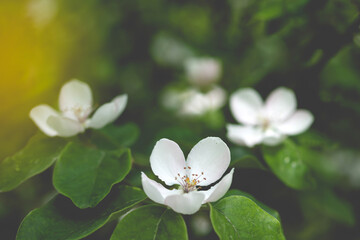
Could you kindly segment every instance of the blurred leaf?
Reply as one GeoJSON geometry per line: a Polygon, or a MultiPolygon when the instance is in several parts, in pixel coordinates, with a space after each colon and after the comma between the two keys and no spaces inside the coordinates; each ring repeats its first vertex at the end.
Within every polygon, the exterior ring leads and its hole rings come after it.
{"type": "Polygon", "coordinates": [[[60,195],[58,195],[45,205],[30,212],[24,219],[19,228],[16,240],[33,240],[46,239],[57,240],[80,239],[88,235],[103,226],[115,214],[123,213],[131,207],[144,200],[147,196],[140,189],[126,186],[117,186],[106,199],[95,208],[82,210],[75,207],[70,200],[60,195]]]}
{"type": "Polygon", "coordinates": [[[176,7],[170,8],[168,18],[169,23],[176,29],[182,33],[180,34],[186,37],[186,38],[198,43],[203,43],[212,36],[211,19],[209,8],[204,6],[200,7],[195,5],[185,5],[182,7],[176,7]]]}
{"type": "Polygon", "coordinates": [[[53,184],[58,192],[70,198],[78,208],[94,207],[108,194],[113,184],[122,181],[129,172],[131,168],[131,155],[129,149],[122,149],[115,151],[107,152],[91,148],[75,143],[68,143],[54,169],[53,178],[53,184]]]}
{"type": "Polygon", "coordinates": [[[347,225],[352,226],[355,224],[355,217],[354,212],[351,206],[347,201],[340,198],[336,196],[332,190],[322,187],[324,188],[319,188],[314,191],[302,193],[300,196],[301,201],[302,199],[303,207],[308,210],[313,211],[313,209],[331,218],[347,225]]]}
{"type": "Polygon", "coordinates": [[[252,154],[249,150],[242,147],[233,147],[235,148],[231,148],[231,159],[230,168],[234,167],[237,168],[251,168],[256,169],[267,170],[267,168],[258,160],[256,156],[252,154]]]}
{"type": "Polygon", "coordinates": [[[359,5],[354,1],[333,0],[329,0],[326,5],[324,9],[319,13],[320,19],[321,20],[335,28],[338,32],[344,33],[347,29],[350,24],[358,17],[359,5]]]}
{"type": "Polygon", "coordinates": [[[136,164],[143,167],[149,167],[150,165],[150,161],[149,156],[144,154],[139,153],[135,153],[133,154],[134,164],[136,164]]]}
{"type": "Polygon", "coordinates": [[[121,219],[113,233],[111,240],[133,239],[134,240],[166,240],[170,239],[183,240],[181,239],[188,240],[186,225],[181,215],[171,210],[171,209],[160,206],[154,205],[147,205],[134,210],[121,219]]]}
{"type": "Polygon", "coordinates": [[[340,180],[341,176],[341,173],[336,165],[329,157],[329,155],[334,155],[335,152],[325,151],[327,152],[319,152],[306,148],[302,147],[300,150],[303,157],[304,161],[309,168],[315,173],[318,178],[320,178],[328,183],[333,184],[338,184],[340,180]]]}
{"type": "Polygon", "coordinates": [[[242,196],[230,196],[210,205],[210,215],[213,226],[220,239],[226,239],[261,240],[265,239],[272,240],[278,240],[285,239],[282,230],[280,222],[274,217],[265,211],[249,198],[242,196]]]}
{"type": "Polygon", "coordinates": [[[209,111],[202,116],[201,115],[201,120],[210,128],[215,130],[217,129],[221,129],[224,127],[225,123],[225,121],[223,113],[220,111],[217,110],[213,111],[209,111]]]}
{"type": "Polygon", "coordinates": [[[177,127],[172,127],[164,128],[160,131],[158,133],[156,136],[156,139],[167,138],[172,140],[179,144],[184,151],[187,149],[190,150],[200,139],[200,137],[195,133],[197,132],[193,131],[189,128],[185,128],[180,126],[175,126],[177,127]]]}
{"type": "Polygon", "coordinates": [[[339,153],[339,144],[314,131],[308,131],[296,137],[298,144],[302,148],[298,148],[301,153],[303,160],[307,165],[316,175],[318,177],[330,184],[338,184],[340,179],[341,172],[340,172],[338,167],[332,160],[331,162],[331,157],[335,157],[339,153]]]}
{"type": "Polygon", "coordinates": [[[111,124],[99,130],[93,131],[91,138],[92,142],[100,148],[109,150],[116,149],[120,147],[130,147],[135,143],[138,138],[139,134],[139,129],[137,125],[133,123],[129,123],[119,126],[111,125],[111,124]]]}
{"type": "MultiPolygon", "coordinates": [[[[360,76],[360,72],[358,68],[357,69],[356,59],[353,53],[357,49],[352,45],[344,47],[327,63],[321,74],[322,81],[322,85],[325,89],[328,88],[333,88],[337,90],[336,93],[339,94],[339,89],[350,91],[351,90],[356,90],[358,93],[360,90],[360,84],[358,80],[360,76]]],[[[332,95],[327,97],[334,101],[334,96],[332,95]]]]}
{"type": "Polygon", "coordinates": [[[246,197],[250,199],[254,202],[260,207],[268,213],[274,217],[280,222],[281,222],[279,213],[275,210],[271,208],[259,201],[254,198],[251,194],[241,191],[237,189],[231,189],[225,194],[223,198],[230,196],[235,196],[233,195],[246,197]]]}
{"type": "Polygon", "coordinates": [[[254,16],[255,19],[260,20],[268,21],[269,20],[280,17],[283,14],[284,10],[284,5],[282,0],[269,0],[265,1],[261,1],[261,3],[257,5],[260,7],[254,16]]]}
{"type": "Polygon", "coordinates": [[[31,138],[25,147],[17,153],[10,157],[5,158],[4,160],[0,162],[0,192],[9,191],[15,188],[27,179],[44,171],[48,168],[58,159],[61,152],[66,144],[65,140],[61,138],[50,138],[42,134],[38,134],[31,138]]]}
{"type": "Polygon", "coordinates": [[[292,188],[299,189],[307,189],[315,187],[315,182],[311,175],[307,166],[303,161],[303,157],[300,151],[296,145],[288,139],[278,146],[263,146],[262,150],[265,160],[275,175],[288,186],[292,188]]]}

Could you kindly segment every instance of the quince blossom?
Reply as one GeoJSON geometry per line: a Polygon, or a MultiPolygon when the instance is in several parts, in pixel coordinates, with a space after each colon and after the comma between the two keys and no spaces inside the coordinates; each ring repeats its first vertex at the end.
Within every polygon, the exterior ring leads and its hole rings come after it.
{"type": "Polygon", "coordinates": [[[260,95],[254,89],[248,88],[241,89],[232,94],[230,98],[230,108],[234,117],[241,125],[227,124],[227,137],[234,143],[250,147],[262,143],[266,145],[276,145],[283,141],[287,135],[297,135],[307,130],[313,122],[314,118],[312,114],[307,110],[296,110],[297,103],[295,95],[292,90],[282,87],[280,87],[272,91],[264,103],[260,95]]]}
{"type": "Polygon", "coordinates": [[[175,211],[184,214],[192,214],[198,211],[203,203],[218,201],[227,191],[231,186],[234,168],[216,184],[207,190],[202,190],[201,187],[207,186],[217,181],[224,173],[228,167],[230,162],[230,151],[226,144],[218,137],[209,137],[202,140],[195,145],[190,152],[186,161],[183,153],[178,145],[173,141],[164,138],[158,141],[155,146],[150,157],[150,165],[155,175],[156,175],[169,186],[176,185],[181,185],[178,189],[169,190],[159,183],[150,179],[142,171],[142,185],[145,192],[150,199],[160,204],[167,205],[175,211]]]}
{"type": "Polygon", "coordinates": [[[187,78],[191,84],[201,87],[205,87],[215,83],[220,77],[222,71],[221,64],[217,59],[209,57],[196,58],[194,57],[195,58],[190,58],[185,61],[185,68],[187,76],[187,78]]]}
{"type": "Polygon", "coordinates": [[[86,128],[91,128],[98,129],[117,119],[120,114],[124,111],[127,101],[127,94],[116,96],[112,101],[102,105],[95,112],[91,118],[88,117],[93,110],[92,99],[92,93],[89,85],[78,80],[72,80],[63,85],[60,92],[59,99],[59,104],[61,112],[56,111],[51,107],[45,104],[42,104],[35,107],[30,111],[30,117],[34,122],[46,135],[51,136],[71,137],[79,133],[84,132],[86,128]]]}
{"type": "Polygon", "coordinates": [[[208,92],[204,93],[194,88],[190,88],[184,91],[172,90],[167,91],[164,95],[162,102],[165,107],[172,110],[177,111],[177,114],[181,116],[190,117],[201,116],[209,112],[218,110],[225,105],[226,101],[226,94],[225,90],[217,86],[213,86],[208,92]]]}
{"type": "Polygon", "coordinates": [[[217,110],[224,106],[226,102],[226,92],[221,87],[213,86],[207,93],[203,93],[195,89],[191,89],[183,93],[183,98],[182,105],[179,111],[179,115],[192,116],[200,116],[205,114],[208,112],[217,110]]]}

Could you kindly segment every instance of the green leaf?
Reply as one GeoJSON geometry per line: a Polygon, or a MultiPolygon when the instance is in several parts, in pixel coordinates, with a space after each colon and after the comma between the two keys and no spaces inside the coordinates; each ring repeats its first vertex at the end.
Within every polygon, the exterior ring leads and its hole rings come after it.
{"type": "Polygon", "coordinates": [[[234,167],[237,168],[247,168],[256,169],[267,170],[267,168],[258,160],[256,156],[246,149],[242,147],[236,147],[231,149],[231,159],[230,168],[234,167]]]}
{"type": "Polygon", "coordinates": [[[262,20],[267,21],[272,19],[277,18],[283,15],[284,11],[284,5],[282,1],[280,0],[270,0],[266,1],[263,1],[259,4],[258,5],[259,9],[258,10],[254,16],[254,18],[258,20],[262,20]]]}
{"type": "Polygon", "coordinates": [[[70,200],[60,195],[58,195],[45,205],[30,212],[24,219],[19,228],[16,239],[19,240],[35,240],[44,239],[59,240],[80,239],[90,234],[101,227],[115,215],[123,213],[133,206],[146,199],[146,196],[141,189],[125,186],[118,186],[113,190],[109,196],[96,207],[92,209],[79,209],[74,206],[70,200]]]}
{"type": "Polygon", "coordinates": [[[331,218],[337,221],[345,224],[349,226],[354,226],[355,220],[354,212],[351,206],[347,201],[342,199],[335,195],[331,189],[322,187],[317,189],[314,191],[310,191],[301,193],[300,198],[305,209],[303,210],[307,210],[311,209],[313,215],[314,211],[319,212],[327,217],[331,218]]]}
{"type": "Polygon", "coordinates": [[[139,134],[139,129],[137,125],[133,123],[128,123],[121,126],[108,125],[100,130],[95,130],[92,132],[91,141],[100,148],[104,149],[111,150],[123,147],[130,147],[135,143],[138,138],[139,134]]]}
{"type": "Polygon", "coordinates": [[[66,144],[65,140],[61,138],[49,138],[42,134],[38,134],[31,138],[25,147],[17,153],[12,156],[6,158],[0,162],[0,192],[9,191],[15,188],[23,182],[31,177],[40,173],[44,171],[52,165],[58,158],[61,152],[66,144]]]}
{"type": "Polygon", "coordinates": [[[280,222],[281,222],[279,213],[275,210],[269,207],[256,199],[251,194],[241,191],[237,189],[231,189],[225,194],[223,198],[230,196],[241,196],[246,197],[253,201],[254,202],[260,207],[268,213],[274,217],[280,222]]]}
{"type": "Polygon", "coordinates": [[[80,208],[94,207],[109,193],[113,184],[118,183],[124,179],[131,169],[131,155],[129,149],[121,149],[117,151],[104,151],[87,147],[78,143],[69,143],[64,150],[57,163],[56,163],[53,175],[53,183],[58,192],[68,197],[80,208]]]}
{"type": "Polygon", "coordinates": [[[139,208],[131,212],[124,217],[118,224],[110,240],[120,240],[124,239],[141,240],[166,240],[170,239],[183,240],[188,240],[186,225],[181,215],[175,212],[170,209],[160,206],[156,205],[148,205],[139,208]]]}
{"type": "Polygon", "coordinates": [[[276,146],[263,146],[263,155],[265,160],[275,175],[288,186],[295,189],[307,189],[314,188],[315,182],[311,175],[309,170],[307,166],[302,159],[303,157],[300,150],[294,143],[287,139],[282,145],[276,146]]]}
{"type": "Polygon", "coordinates": [[[260,207],[253,201],[249,198],[244,196],[229,196],[215,203],[210,204],[210,218],[215,231],[221,240],[231,239],[252,240],[280,240],[285,239],[280,222],[274,217],[260,207]]]}

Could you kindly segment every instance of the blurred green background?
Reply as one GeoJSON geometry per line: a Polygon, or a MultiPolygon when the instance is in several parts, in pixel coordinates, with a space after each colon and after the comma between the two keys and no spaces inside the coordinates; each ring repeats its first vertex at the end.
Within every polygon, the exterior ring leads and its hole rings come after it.
{"type": "MultiPolygon", "coordinates": [[[[62,84],[72,78],[77,78],[90,84],[95,95],[95,102],[100,104],[108,101],[120,93],[127,93],[129,97],[128,107],[116,123],[136,122],[140,129],[140,137],[131,151],[146,162],[155,142],[162,137],[173,138],[187,153],[198,140],[210,135],[219,136],[232,146],[226,139],[225,122],[235,122],[227,105],[222,109],[223,118],[216,117],[215,124],[204,125],[202,119],[181,119],[161,107],[161,96],[168,85],[185,84],[183,62],[187,56],[211,56],[222,61],[223,74],[219,84],[230,94],[240,87],[252,87],[258,90],[264,97],[278,86],[285,86],[294,90],[301,108],[309,109],[316,117],[311,131],[300,136],[295,140],[318,153],[319,158],[311,158],[308,163],[317,174],[322,187],[312,192],[291,190],[269,172],[251,169],[237,169],[233,187],[251,193],[259,200],[279,211],[286,237],[291,240],[314,239],[360,239],[358,224],[360,219],[360,37],[359,0],[227,0],[222,1],[210,0],[91,0],[83,1],[61,0],[18,0],[0,2],[0,125],[0,161],[20,149],[37,130],[28,115],[31,108],[41,103],[48,103],[57,107],[58,93],[62,84]]],[[[52,168],[9,192],[0,194],[0,239],[14,239],[18,227],[23,217],[32,209],[40,206],[55,193],[51,184],[52,168]]],[[[107,239],[114,225],[108,224],[107,228],[100,230],[86,239],[107,239]]],[[[197,233],[188,226],[193,237],[197,233]]]]}

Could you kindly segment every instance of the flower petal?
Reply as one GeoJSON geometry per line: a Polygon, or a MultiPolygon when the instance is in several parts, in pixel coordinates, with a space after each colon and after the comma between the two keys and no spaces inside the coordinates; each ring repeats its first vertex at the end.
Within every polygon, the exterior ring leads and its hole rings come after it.
{"type": "Polygon", "coordinates": [[[198,142],[194,147],[193,147],[188,156],[187,161],[187,165],[190,169],[188,171],[188,176],[192,176],[192,174],[197,174],[200,176],[203,172],[203,176],[199,178],[200,183],[196,185],[205,186],[210,184],[216,181],[221,177],[228,167],[230,163],[230,151],[227,145],[220,138],[216,137],[208,137],[198,142]]]}
{"type": "Polygon", "coordinates": [[[219,78],[221,74],[221,64],[217,59],[206,57],[202,57],[204,58],[190,58],[185,61],[185,69],[189,82],[193,84],[201,87],[202,86],[208,86],[216,82],[219,78]]]}
{"type": "Polygon", "coordinates": [[[176,212],[183,214],[193,214],[199,210],[205,197],[205,194],[195,191],[190,191],[192,192],[171,195],[165,198],[165,205],[169,206],[170,207],[176,212]]]}
{"type": "Polygon", "coordinates": [[[183,93],[182,100],[182,105],[180,111],[179,110],[180,115],[186,115],[193,116],[202,115],[211,109],[209,109],[209,104],[205,95],[197,90],[191,89],[183,93]]]}
{"type": "Polygon", "coordinates": [[[58,136],[65,137],[70,137],[84,131],[84,129],[82,125],[78,122],[74,120],[65,117],[57,116],[50,116],[47,120],[47,124],[56,131],[58,136]]]}
{"type": "Polygon", "coordinates": [[[263,140],[263,144],[270,146],[274,146],[280,144],[286,137],[287,136],[278,131],[273,129],[269,129],[265,131],[263,140]]]}
{"type": "Polygon", "coordinates": [[[241,123],[247,124],[254,125],[259,123],[259,115],[261,110],[263,106],[263,102],[261,96],[253,89],[249,88],[245,88],[237,91],[231,95],[230,100],[230,108],[233,115],[236,120],[241,123]]]}
{"type": "Polygon", "coordinates": [[[61,89],[59,97],[59,102],[60,110],[64,112],[80,107],[84,109],[90,109],[92,106],[92,95],[91,90],[88,84],[85,83],[75,79],[65,83],[61,89]]]}
{"type": "Polygon", "coordinates": [[[293,115],[282,123],[276,126],[278,130],[284,134],[290,135],[294,135],[299,134],[303,132],[308,129],[313,122],[314,121],[314,117],[313,116],[309,111],[305,110],[297,110],[293,115]]]}
{"type": "Polygon", "coordinates": [[[225,105],[226,101],[226,94],[225,90],[220,87],[216,86],[215,86],[205,95],[207,99],[207,100],[209,103],[209,109],[211,110],[215,110],[219,109],[225,105]]]}
{"type": "Polygon", "coordinates": [[[33,108],[30,112],[30,117],[34,122],[46,135],[51,136],[56,136],[57,132],[47,124],[47,121],[48,117],[53,116],[59,116],[59,113],[54,110],[54,109],[47,105],[43,104],[44,105],[39,105],[33,108]]]}
{"type": "Polygon", "coordinates": [[[87,125],[89,127],[93,128],[98,129],[103,127],[109,123],[115,121],[120,115],[124,110],[127,103],[127,98],[128,98],[126,94],[122,95],[120,95],[113,99],[111,102],[104,104],[97,109],[93,116],[89,121],[87,125]]]}
{"type": "Polygon", "coordinates": [[[233,177],[234,169],[234,167],[229,173],[222,178],[222,180],[215,185],[209,189],[205,191],[200,191],[203,192],[205,195],[205,199],[203,200],[203,204],[209,202],[214,202],[218,200],[225,195],[225,194],[229,189],[231,185],[233,177]]]}
{"type": "Polygon", "coordinates": [[[245,126],[229,124],[227,126],[227,136],[229,140],[237,144],[242,145],[249,147],[253,147],[253,146],[262,142],[263,138],[263,133],[261,129],[257,127],[249,126],[245,126]]]}
{"type": "Polygon", "coordinates": [[[294,92],[290,89],[283,87],[279,87],[270,93],[270,94],[266,100],[265,105],[265,110],[266,114],[270,121],[282,121],[289,117],[295,111],[297,104],[296,98],[294,92]]]}
{"type": "Polygon", "coordinates": [[[164,138],[157,142],[151,154],[150,159],[150,164],[153,172],[163,181],[168,185],[179,184],[179,182],[174,178],[180,178],[179,175],[182,176],[186,175],[186,171],[184,168],[186,167],[185,158],[182,151],[177,143],[168,139],[164,138]]]}
{"type": "Polygon", "coordinates": [[[144,191],[149,198],[155,202],[160,204],[164,204],[164,199],[169,195],[178,193],[179,191],[182,192],[181,190],[169,190],[164,187],[164,186],[157,182],[148,178],[145,173],[142,172],[141,175],[142,184],[144,191]]]}

